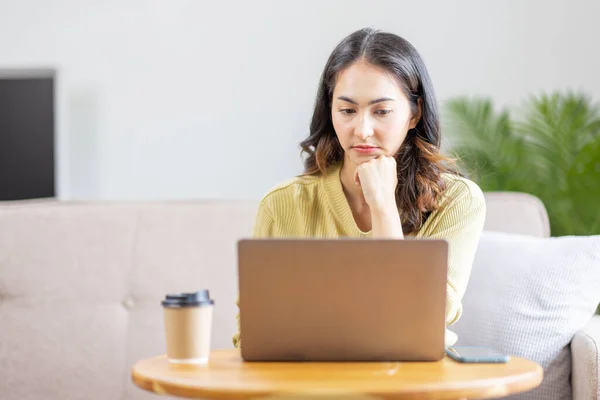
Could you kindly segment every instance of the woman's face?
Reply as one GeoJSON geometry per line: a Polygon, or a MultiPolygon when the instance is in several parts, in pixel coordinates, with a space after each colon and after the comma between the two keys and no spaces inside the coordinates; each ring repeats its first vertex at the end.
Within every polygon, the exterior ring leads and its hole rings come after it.
{"type": "Polygon", "coordinates": [[[360,164],[381,155],[395,156],[407,135],[408,130],[415,127],[421,115],[412,115],[409,101],[393,77],[385,71],[360,60],[344,70],[339,75],[334,89],[331,108],[333,125],[339,141],[345,152],[345,161],[351,161],[355,164],[360,164]]]}

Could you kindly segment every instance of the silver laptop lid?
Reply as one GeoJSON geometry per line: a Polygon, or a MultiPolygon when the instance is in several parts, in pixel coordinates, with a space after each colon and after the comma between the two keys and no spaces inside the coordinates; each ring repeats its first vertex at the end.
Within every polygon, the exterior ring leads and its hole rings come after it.
{"type": "Polygon", "coordinates": [[[381,361],[440,360],[444,355],[445,313],[448,245],[445,240],[330,239],[243,239],[238,242],[238,263],[240,306],[240,324],[242,358],[249,361],[381,361]]]}

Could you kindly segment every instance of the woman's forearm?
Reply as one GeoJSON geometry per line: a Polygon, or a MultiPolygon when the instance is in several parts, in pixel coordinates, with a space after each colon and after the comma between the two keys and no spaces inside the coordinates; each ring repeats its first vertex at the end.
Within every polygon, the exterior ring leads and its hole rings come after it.
{"type": "Polygon", "coordinates": [[[402,225],[400,215],[396,206],[392,207],[388,207],[384,209],[371,209],[372,237],[375,238],[380,238],[403,239],[404,237],[402,229],[402,225]]]}

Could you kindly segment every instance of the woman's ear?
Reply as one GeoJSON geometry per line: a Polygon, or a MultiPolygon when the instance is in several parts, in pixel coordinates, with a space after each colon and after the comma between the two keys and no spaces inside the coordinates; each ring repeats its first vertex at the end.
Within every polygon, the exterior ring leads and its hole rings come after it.
{"type": "Polygon", "coordinates": [[[417,100],[417,110],[413,115],[410,121],[409,128],[410,129],[414,129],[420,120],[422,115],[422,99],[420,96],[417,100]]]}

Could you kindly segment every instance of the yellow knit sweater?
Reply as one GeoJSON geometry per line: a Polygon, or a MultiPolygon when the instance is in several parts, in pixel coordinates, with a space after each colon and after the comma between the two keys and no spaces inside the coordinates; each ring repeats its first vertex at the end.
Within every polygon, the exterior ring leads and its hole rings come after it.
{"type": "MultiPolygon", "coordinates": [[[[275,187],[264,196],[259,205],[253,233],[254,237],[319,237],[323,238],[352,237],[366,238],[371,237],[371,232],[364,232],[359,229],[355,221],[343,190],[340,177],[341,164],[330,166],[326,175],[297,177],[275,187]]],[[[440,202],[440,208],[432,213],[419,231],[412,235],[416,238],[442,238],[448,240],[449,247],[446,318],[446,325],[451,325],[460,318],[462,311],[462,299],[468,282],[475,253],[483,227],[485,216],[485,201],[483,193],[475,183],[459,176],[444,174],[443,178],[447,187],[440,202]]],[[[446,329],[446,346],[456,343],[457,335],[446,329]]],[[[238,314],[238,331],[233,338],[233,343],[237,348],[241,345],[238,314]]]]}

